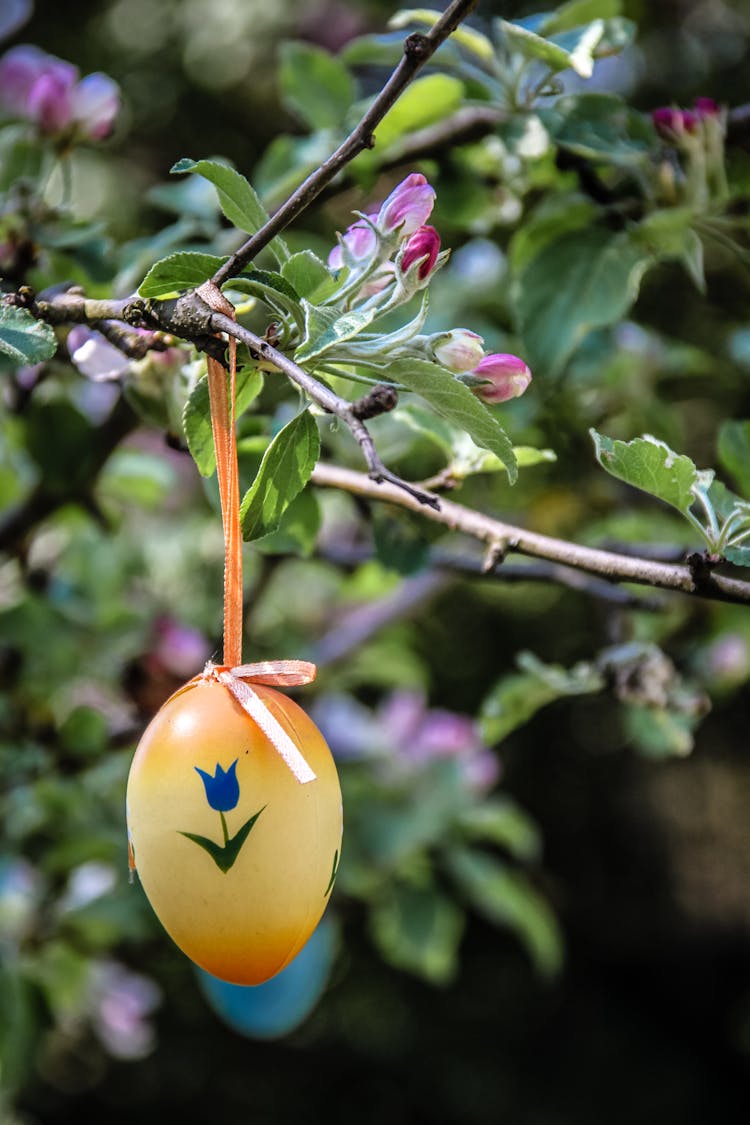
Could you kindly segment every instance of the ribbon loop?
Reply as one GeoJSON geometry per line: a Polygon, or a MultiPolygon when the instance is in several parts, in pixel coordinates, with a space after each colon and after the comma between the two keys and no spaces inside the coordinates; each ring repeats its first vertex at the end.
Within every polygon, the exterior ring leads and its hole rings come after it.
{"type": "Polygon", "coordinates": [[[300,686],[313,682],[317,673],[316,665],[304,660],[277,660],[240,665],[230,669],[232,675],[236,678],[248,682],[274,686],[300,686]]]}
{"type": "Polygon", "coordinates": [[[317,775],[313,771],[296,745],[260,698],[253,690],[248,683],[234,675],[233,671],[218,672],[218,680],[227,687],[237,701],[263,732],[278,752],[298,782],[304,784],[316,780],[317,775]]]}

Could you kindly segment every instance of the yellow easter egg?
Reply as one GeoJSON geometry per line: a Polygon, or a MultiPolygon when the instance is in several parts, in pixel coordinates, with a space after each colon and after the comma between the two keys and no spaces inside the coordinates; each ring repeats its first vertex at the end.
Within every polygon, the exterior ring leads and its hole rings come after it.
{"type": "Polygon", "coordinates": [[[239,984],[259,984],[282,970],[307,942],[325,909],[336,874],[341,849],[342,815],[340,787],[334,761],[318,728],[295,702],[272,688],[253,685],[252,690],[301,753],[317,777],[302,785],[276,748],[225,685],[212,676],[192,680],[166,702],[145,731],[132,762],[127,789],[128,835],[137,872],[151,905],[172,939],[190,959],[220,979],[239,984]]]}

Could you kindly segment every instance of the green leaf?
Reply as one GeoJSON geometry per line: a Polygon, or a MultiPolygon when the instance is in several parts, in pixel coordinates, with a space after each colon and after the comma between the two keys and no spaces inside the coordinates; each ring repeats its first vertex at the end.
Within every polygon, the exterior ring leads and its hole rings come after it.
{"type": "Polygon", "coordinates": [[[388,368],[389,377],[422,396],[441,416],[467,433],[476,444],[496,454],[504,464],[510,482],[514,483],[517,476],[516,462],[511,442],[501,425],[473,393],[465,385],[453,378],[449,372],[437,365],[426,361],[406,359],[397,361],[388,368]]]}
{"type": "Polygon", "coordinates": [[[282,99],[286,106],[313,129],[335,128],[341,125],[356,97],[356,89],[354,79],[342,62],[323,49],[306,43],[288,42],[282,45],[279,77],[282,99]]]}
{"type": "Polygon", "coordinates": [[[459,815],[458,822],[462,830],[472,839],[483,840],[503,847],[516,858],[530,862],[537,861],[541,855],[542,842],[538,827],[528,814],[509,797],[496,797],[487,799],[478,804],[471,806],[459,815]]]}
{"type": "Polygon", "coordinates": [[[562,369],[580,342],[592,329],[607,326],[621,319],[635,300],[644,273],[653,260],[647,248],[639,244],[629,231],[614,233],[609,229],[595,225],[581,230],[569,231],[548,242],[516,272],[511,284],[511,293],[519,332],[523,342],[523,354],[533,370],[555,375],[562,369]]]}
{"type": "Polygon", "coordinates": [[[66,399],[33,401],[26,424],[26,441],[28,451],[42,472],[45,491],[52,495],[79,495],[95,481],[97,469],[96,431],[87,418],[66,399]]]}
{"type": "Polygon", "coordinates": [[[305,336],[294,357],[296,363],[304,363],[323,354],[341,343],[353,338],[373,321],[377,309],[363,310],[356,310],[342,315],[338,310],[314,305],[303,299],[301,303],[305,314],[305,336]]]}
{"type": "Polygon", "coordinates": [[[654,261],[667,260],[678,260],[682,262],[699,290],[705,289],[705,279],[703,275],[703,252],[702,243],[691,226],[695,218],[694,212],[688,207],[673,207],[654,211],[638,224],[631,227],[630,234],[634,243],[643,247],[654,261]]]}
{"type": "Polygon", "coordinates": [[[441,120],[459,108],[462,104],[465,90],[464,84],[458,78],[444,74],[431,74],[417,79],[407,88],[376,128],[376,139],[379,156],[369,152],[361,154],[355,163],[365,164],[371,161],[380,163],[384,149],[403,136],[441,120]],[[363,162],[362,156],[369,158],[363,162]]]}
{"type": "MultiPolygon", "coordinates": [[[[239,172],[225,164],[205,159],[194,161],[189,158],[183,158],[172,167],[171,172],[178,174],[193,172],[213,183],[217,190],[220,206],[225,216],[234,226],[251,234],[256,233],[268,220],[269,216],[252,186],[239,172]]],[[[289,251],[280,236],[276,236],[268,245],[280,264],[289,257],[289,251]]]]}
{"type": "Polygon", "coordinates": [[[267,448],[255,480],[242,501],[240,512],[244,539],[257,539],[276,530],[279,526],[283,513],[309,480],[320,452],[320,440],[317,426],[309,411],[305,410],[285,426],[276,436],[267,448]]]}
{"type": "Polygon", "coordinates": [[[539,116],[550,134],[558,144],[588,160],[631,166],[648,159],[653,146],[653,130],[647,118],[628,107],[620,97],[603,93],[582,93],[559,98],[551,108],[538,110],[539,116]]]}
{"type": "MultiPolygon", "coordinates": [[[[460,24],[451,34],[451,41],[459,44],[484,61],[491,61],[494,57],[495,52],[491,40],[476,30],[460,24]]],[[[422,8],[400,10],[388,20],[388,27],[392,29],[401,29],[411,24],[421,24],[431,28],[441,17],[443,13],[436,10],[422,8]]]]}
{"type": "MultiPolygon", "coordinates": [[[[215,454],[211,424],[208,382],[207,376],[203,376],[196,384],[185,406],[183,414],[183,426],[188,447],[201,475],[208,477],[212,475],[216,467],[215,454]]],[[[236,417],[240,417],[263,388],[263,374],[251,366],[238,369],[236,380],[236,390],[235,407],[236,417]]],[[[229,386],[229,376],[227,372],[227,389],[229,386]]]]}
{"type": "Polygon", "coordinates": [[[545,664],[528,651],[516,657],[521,672],[502,677],[485,698],[481,706],[479,718],[481,736],[486,743],[493,744],[500,742],[514,730],[525,723],[541,708],[562,697],[594,693],[604,689],[604,680],[591,664],[582,662],[569,669],[556,665],[545,664]]]}
{"type": "Polygon", "coordinates": [[[649,435],[626,442],[611,439],[591,429],[590,433],[595,444],[596,456],[602,467],[613,476],[656,497],[686,515],[694,502],[699,488],[709,488],[714,475],[712,470],[698,471],[694,463],[686,455],[678,455],[663,442],[649,435]]]}
{"type": "Polygon", "coordinates": [[[222,257],[196,252],[180,252],[168,256],[152,266],[138,289],[139,295],[145,298],[162,299],[174,296],[184,290],[196,288],[208,280],[227,259],[222,257]]]}
{"type": "Polygon", "coordinates": [[[411,575],[426,567],[429,555],[429,545],[423,532],[421,521],[415,518],[410,518],[410,513],[402,513],[379,506],[373,513],[372,519],[374,543],[377,557],[384,567],[405,576],[411,575]]]}
{"type": "Polygon", "coordinates": [[[692,730],[696,722],[695,718],[681,713],[665,709],[628,704],[624,705],[625,723],[628,734],[638,749],[645,757],[659,761],[670,758],[688,756],[693,749],[694,741],[692,730]]]}
{"type": "Polygon", "coordinates": [[[293,255],[284,264],[281,270],[282,275],[291,285],[300,297],[308,298],[311,302],[322,301],[328,298],[335,289],[337,284],[324,262],[314,254],[311,250],[307,249],[293,255]]]}
{"type": "Polygon", "coordinates": [[[741,491],[746,498],[750,499],[750,421],[727,421],[722,424],[719,432],[718,445],[718,455],[722,465],[735,479],[741,491]]]}
{"type": "Polygon", "coordinates": [[[558,922],[548,904],[533,887],[524,874],[483,853],[455,847],[449,854],[449,867],[460,889],[475,909],[492,923],[509,927],[523,943],[537,970],[545,977],[555,976],[563,965],[563,941],[558,922]]]}
{"type": "Polygon", "coordinates": [[[599,19],[605,20],[620,15],[622,10],[622,0],[569,0],[543,19],[538,31],[545,35],[552,35],[579,27],[599,19]]]}
{"type": "Polygon", "coordinates": [[[320,131],[304,137],[295,137],[284,134],[275,137],[266,148],[260,160],[254,169],[254,179],[260,194],[268,206],[273,206],[285,200],[305,179],[313,171],[329,157],[339,140],[328,131],[320,131]]]}
{"type": "Polygon", "coordinates": [[[39,363],[51,357],[57,351],[57,341],[52,327],[34,318],[27,310],[10,306],[5,304],[0,304],[0,354],[8,357],[13,364],[20,367],[39,363]]]}
{"type": "Polygon", "coordinates": [[[498,23],[509,47],[527,59],[541,62],[555,73],[571,68],[581,77],[589,78],[593,72],[595,50],[604,32],[604,20],[596,19],[587,26],[563,31],[555,41],[536,34],[524,26],[501,19],[498,23]]]}
{"type": "Polygon", "coordinates": [[[385,959],[396,967],[418,975],[436,984],[443,984],[452,980],[457,968],[457,952],[464,925],[464,914],[448,897],[434,890],[395,884],[384,898],[374,901],[369,918],[371,934],[375,943],[385,959]]]}
{"type": "Polygon", "coordinates": [[[256,549],[265,554],[295,554],[305,557],[309,557],[314,548],[321,525],[322,516],[319,502],[314,492],[309,488],[304,488],[285,510],[277,530],[267,535],[256,543],[256,549]]]}

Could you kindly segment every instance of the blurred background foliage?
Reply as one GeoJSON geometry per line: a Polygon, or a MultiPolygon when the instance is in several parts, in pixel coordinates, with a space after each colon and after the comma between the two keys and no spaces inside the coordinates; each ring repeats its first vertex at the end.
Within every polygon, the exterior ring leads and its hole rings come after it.
{"type": "MultiPolygon", "coordinates": [[[[746,746],[750,627],[746,609],[674,597],[635,609],[554,584],[466,576],[430,561],[478,566],[481,556],[406,519],[332,494],[302,495],[273,541],[246,548],[249,658],[309,657],[321,665],[318,683],[303,696],[339,759],[345,803],[345,849],[327,928],[304,976],[309,991],[274,1025],[210,989],[165,937],[138,888],[128,884],[122,795],[133,748],[149,716],[219,648],[222,545],[213,482],[202,483],[181,444],[179,418],[186,386],[176,378],[168,395],[148,364],[130,379],[129,407],[110,384],[88,383],[60,357],[4,390],[0,498],[5,515],[0,566],[0,762],[3,853],[0,862],[0,1120],[26,1124],[180,1116],[184,1121],[362,1121],[612,1125],[746,1120],[750,1033],[750,771],[746,746]],[[32,528],[14,528],[13,512],[33,495],[38,507],[32,528]]],[[[74,246],[44,227],[43,284],[75,278],[93,292],[128,292],[169,248],[230,246],[211,192],[166,177],[177,158],[225,155],[277,204],[281,170],[325,157],[336,129],[310,129],[295,107],[294,59],[281,44],[299,40],[351,54],[354,37],[382,31],[394,8],[384,3],[77,0],[74,14],[51,0],[37,0],[29,22],[12,37],[116,78],[126,106],[110,142],[72,155],[72,205],[86,233],[74,246]]],[[[558,459],[524,469],[514,490],[496,473],[467,476],[458,500],[534,529],[583,541],[695,549],[689,528],[655,502],[616,483],[595,466],[588,426],[625,439],[650,431],[748,492],[743,468],[717,448],[725,420],[750,418],[750,281],[738,259],[710,238],[705,245],[706,293],[674,261],[650,271],[628,318],[593,332],[561,364],[535,365],[531,391],[502,410],[516,444],[554,449],[558,459]]],[[[432,287],[431,331],[466,323],[500,351],[520,349],[512,308],[513,240],[545,198],[579,189],[578,176],[514,119],[495,137],[441,154],[421,165],[439,192],[434,220],[454,256],[432,287]]],[[[620,93],[640,112],[709,95],[729,107],[750,102],[750,7],[740,2],[625,3],[639,30],[635,47],[597,67],[592,88],[620,93]]],[[[354,208],[382,197],[398,176],[362,162],[351,185],[308,213],[288,237],[325,255],[354,208]]],[[[410,478],[440,471],[445,453],[421,437],[417,418],[378,418],[371,427],[386,462],[410,478]]],[[[251,479],[266,439],[291,413],[283,389],[269,382],[241,428],[243,472],[251,479]]],[[[734,214],[746,219],[750,164],[746,142],[728,152],[734,214]]],[[[522,18],[531,6],[483,2],[471,23],[487,31],[491,17],[522,18]]],[[[324,426],[327,455],[359,465],[348,436],[324,426]]],[[[384,71],[372,64],[355,68],[361,95],[374,93],[384,71]]],[[[64,188],[53,174],[45,198],[54,205],[64,188]]]]}

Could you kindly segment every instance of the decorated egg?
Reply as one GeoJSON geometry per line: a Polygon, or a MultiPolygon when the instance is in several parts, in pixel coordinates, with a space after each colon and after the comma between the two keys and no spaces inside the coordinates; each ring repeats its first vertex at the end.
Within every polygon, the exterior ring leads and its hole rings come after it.
{"type": "Polygon", "coordinates": [[[324,912],[335,878],[341,849],[342,815],[340,787],[332,756],[318,728],[295,702],[271,687],[242,682],[226,669],[211,667],[170,697],[146,729],[132,761],[127,790],[127,821],[132,860],[149,901],[170,936],[189,958],[215,977],[238,984],[257,985],[281,971],[305,945],[324,912]]]}
{"type": "Polygon", "coordinates": [[[306,944],[288,965],[272,979],[257,986],[243,986],[222,981],[200,969],[196,969],[199,985],[207,1001],[218,1017],[233,1030],[250,1038],[271,1039],[283,1037],[302,1024],[314,1009],[326,988],[336,951],[336,928],[327,915],[322,920],[306,944]]]}

